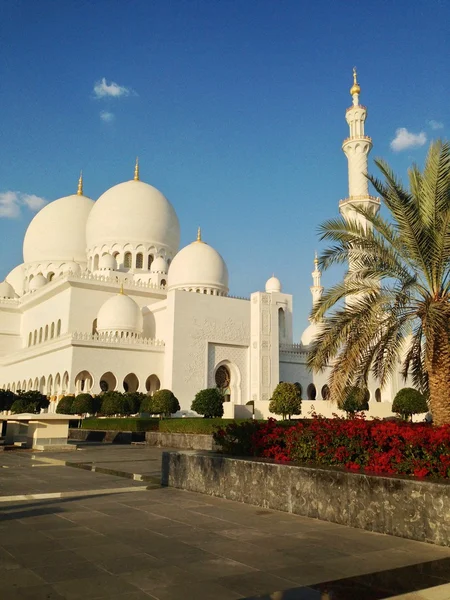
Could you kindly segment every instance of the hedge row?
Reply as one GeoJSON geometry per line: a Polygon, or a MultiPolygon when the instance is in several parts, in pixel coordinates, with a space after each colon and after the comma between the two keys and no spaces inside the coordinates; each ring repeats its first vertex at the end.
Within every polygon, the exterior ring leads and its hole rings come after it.
{"type": "Polygon", "coordinates": [[[89,418],[83,420],[81,425],[82,429],[106,431],[117,431],[136,432],[157,431],[160,420],[156,418],[89,418]]]}
{"type": "Polygon", "coordinates": [[[231,423],[240,423],[244,420],[221,419],[219,418],[214,419],[194,418],[173,418],[161,420],[156,418],[87,418],[82,421],[82,428],[90,430],[138,431],[156,431],[172,433],[213,434],[218,428],[226,426],[231,423]]]}

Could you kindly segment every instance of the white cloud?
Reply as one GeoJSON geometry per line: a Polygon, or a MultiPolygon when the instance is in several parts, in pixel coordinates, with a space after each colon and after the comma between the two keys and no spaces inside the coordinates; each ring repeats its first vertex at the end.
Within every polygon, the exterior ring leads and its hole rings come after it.
{"type": "Polygon", "coordinates": [[[436,130],[442,129],[444,126],[445,125],[441,122],[435,120],[431,120],[427,122],[431,128],[431,129],[436,130]]]}
{"type": "Polygon", "coordinates": [[[102,111],[101,110],[100,115],[101,120],[107,123],[111,122],[115,120],[115,115],[112,113],[108,111],[102,111]]]}
{"type": "Polygon", "coordinates": [[[93,91],[96,98],[114,97],[116,98],[126,96],[135,95],[135,92],[130,88],[125,87],[118,84],[112,81],[109,85],[104,77],[102,80],[95,83],[93,91]]]}
{"type": "Polygon", "coordinates": [[[391,149],[397,152],[407,149],[411,148],[420,147],[426,143],[427,139],[425,132],[421,132],[417,134],[411,133],[405,128],[397,128],[395,138],[391,141],[390,145],[391,149]]]}
{"type": "Polygon", "coordinates": [[[17,218],[20,216],[22,207],[26,207],[35,213],[42,208],[48,202],[45,199],[32,194],[28,194],[12,191],[7,191],[5,192],[0,192],[0,218],[17,218]]]}

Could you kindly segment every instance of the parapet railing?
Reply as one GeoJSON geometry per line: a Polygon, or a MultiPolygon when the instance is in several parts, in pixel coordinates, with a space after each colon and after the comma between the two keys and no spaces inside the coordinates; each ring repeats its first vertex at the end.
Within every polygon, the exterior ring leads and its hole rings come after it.
{"type": "Polygon", "coordinates": [[[108,343],[116,345],[141,345],[157,347],[162,347],[165,345],[163,340],[148,338],[137,335],[123,335],[111,333],[97,333],[93,334],[84,332],[73,332],[70,338],[74,341],[80,341],[95,342],[108,343]]]}
{"type": "Polygon", "coordinates": [[[300,343],[295,343],[293,344],[280,344],[279,347],[280,352],[293,353],[298,354],[302,353],[306,353],[306,350],[304,346],[300,343]]]}

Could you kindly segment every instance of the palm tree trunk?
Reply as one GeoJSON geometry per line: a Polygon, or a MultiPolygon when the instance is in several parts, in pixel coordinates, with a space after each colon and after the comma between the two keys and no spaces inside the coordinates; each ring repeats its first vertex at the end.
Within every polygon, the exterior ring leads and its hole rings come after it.
{"type": "Polygon", "coordinates": [[[433,424],[437,425],[450,424],[450,345],[444,335],[437,343],[435,347],[434,358],[427,366],[429,389],[429,399],[430,407],[433,418],[433,424]]]}

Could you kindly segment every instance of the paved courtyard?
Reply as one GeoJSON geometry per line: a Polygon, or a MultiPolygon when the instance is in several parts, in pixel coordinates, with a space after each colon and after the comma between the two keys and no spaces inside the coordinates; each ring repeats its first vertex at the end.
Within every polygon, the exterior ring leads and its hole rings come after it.
{"type": "Polygon", "coordinates": [[[159,486],[161,450],[133,446],[85,445],[80,451],[64,454],[37,454],[21,451],[0,453],[0,597],[5,600],[107,599],[205,600],[232,600],[256,598],[279,600],[376,600],[395,597],[405,600],[450,600],[450,549],[377,534],[159,486]],[[65,461],[78,464],[79,469],[64,465],[65,461]]]}

